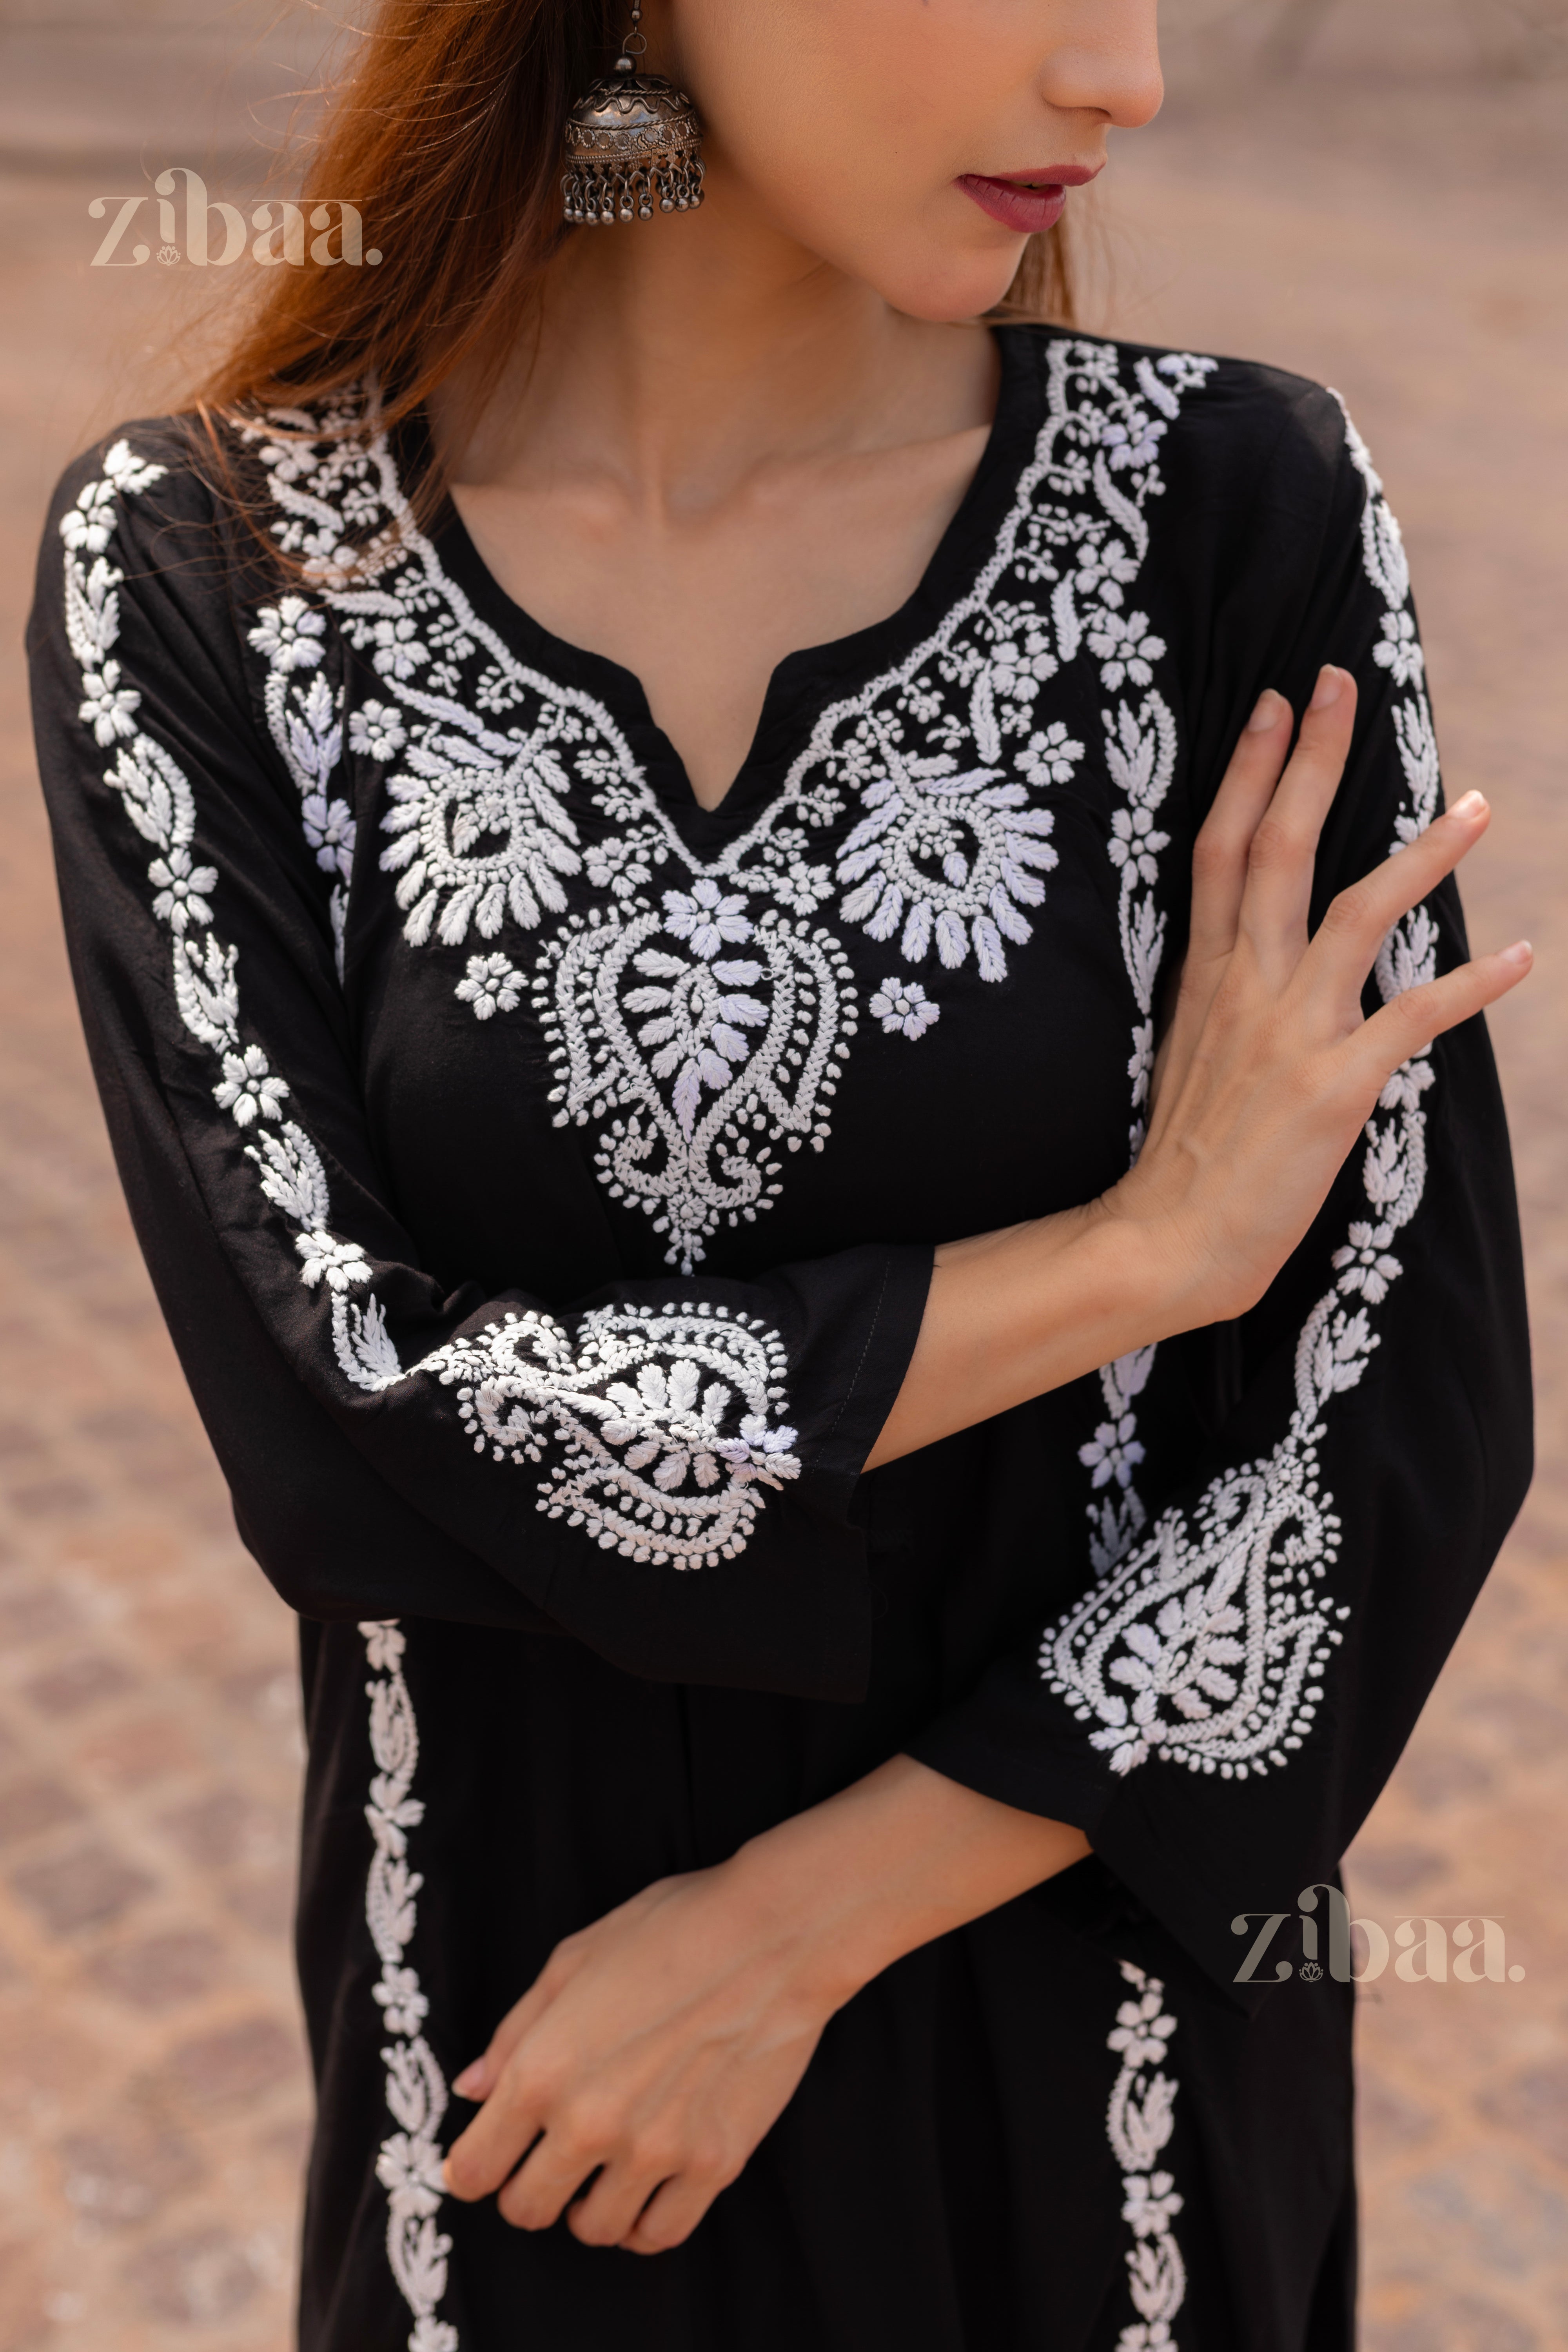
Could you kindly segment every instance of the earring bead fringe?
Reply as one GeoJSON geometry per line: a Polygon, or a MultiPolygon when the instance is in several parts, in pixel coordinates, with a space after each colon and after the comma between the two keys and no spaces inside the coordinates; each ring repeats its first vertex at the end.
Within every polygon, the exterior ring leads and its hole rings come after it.
{"type": "Polygon", "coordinates": [[[703,201],[704,168],[700,154],[701,124],[689,98],[662,77],[639,75],[632,57],[623,53],[611,75],[598,81],[573,108],[565,127],[566,170],[562,184],[564,222],[574,225],[601,226],[652,217],[655,205],[664,213],[694,211],[703,201]]]}

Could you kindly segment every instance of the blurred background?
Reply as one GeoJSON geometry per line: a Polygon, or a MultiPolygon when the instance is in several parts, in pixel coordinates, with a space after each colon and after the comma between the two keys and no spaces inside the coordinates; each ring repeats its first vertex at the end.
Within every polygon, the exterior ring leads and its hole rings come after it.
{"type": "MultiPolygon", "coordinates": [[[[19,642],[43,505],[65,460],[111,423],[176,401],[192,361],[190,299],[211,298],[216,271],[89,266],[118,206],[93,221],[89,202],[136,195],[168,164],[201,168],[216,198],[249,194],[340,31],[334,8],[188,0],[0,0],[0,2352],[287,2352],[295,2212],[309,2106],[287,1943],[300,1749],[291,1621],[242,1552],[127,1227],[75,1025],[27,736],[19,642]]],[[[1089,321],[1131,337],[1265,359],[1337,385],[1371,443],[1410,543],[1450,791],[1483,785],[1498,814],[1468,882],[1473,930],[1489,945],[1528,932],[1541,950],[1537,977],[1497,1015],[1532,1258],[1543,1466],[1523,1519],[1350,1867],[1353,1906],[1387,1926],[1415,1911],[1500,1916],[1518,1981],[1369,1984],[1360,2007],[1367,2352],[1550,2352],[1568,2340],[1568,1880],[1563,1795],[1568,1671],[1568,1111],[1565,1108],[1568,783],[1568,0],[1166,0],[1170,102],[1152,130],[1120,142],[1094,220],[1089,321]]]]}

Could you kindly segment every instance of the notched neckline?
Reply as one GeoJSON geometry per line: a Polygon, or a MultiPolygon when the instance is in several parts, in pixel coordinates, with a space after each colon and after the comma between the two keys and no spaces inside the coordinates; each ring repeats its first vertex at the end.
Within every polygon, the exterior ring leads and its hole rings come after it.
{"type": "MultiPolygon", "coordinates": [[[[854,691],[927,635],[983,569],[1035,436],[1030,394],[1038,382],[1028,347],[1036,337],[1027,327],[993,327],[1001,365],[996,404],[984,449],[963,495],[915,586],[892,614],[837,638],[789,652],[772,668],[748,751],[721,801],[710,809],[698,799],[679,749],[655,719],[638,673],[614,659],[564,639],[540,622],[503,587],[479,551],[448,489],[444,493],[428,533],[438,558],[476,610],[519,660],[593,695],[623,726],[652,791],[683,831],[725,834],[753,819],[806,740],[822,705],[854,691]]],[[[428,422],[418,419],[416,465],[429,455],[428,422]]]]}

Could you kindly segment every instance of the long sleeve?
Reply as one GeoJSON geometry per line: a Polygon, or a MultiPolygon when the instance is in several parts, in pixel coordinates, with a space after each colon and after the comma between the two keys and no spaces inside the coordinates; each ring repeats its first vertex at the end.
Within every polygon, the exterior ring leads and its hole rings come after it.
{"type": "Polygon", "coordinates": [[[849,1515],[859,1469],[900,1386],[923,1310],[930,1252],[868,1246],[741,1281],[676,1276],[621,1281],[570,1304],[423,1266],[377,1166],[337,963],[353,826],[332,782],[342,710],[307,604],[282,602],[309,690],[290,714],[299,762],[316,763],[314,796],[283,769],[244,659],[244,525],[223,518],[171,428],[135,429],[68,474],[47,531],[30,635],[38,744],[77,985],[114,1149],[152,1275],[252,1551],[293,1606],[324,1619],[423,1614],[504,1626],[552,1623],[637,1673],[824,1696],[854,1697],[867,1673],[871,1610],[861,1541],[849,1515]]]}
{"type": "MultiPolygon", "coordinates": [[[[1239,1914],[1294,1910],[1300,1889],[1329,1877],[1390,1773],[1524,1495],[1531,1465],[1528,1341],[1507,1131],[1484,1025],[1479,1017],[1423,1050],[1394,1076],[1314,1227],[1257,1310],[1238,1323],[1129,1359],[1100,1374],[1095,1435],[1084,1444],[1097,1576],[1066,1612],[1004,1655],[911,1748],[935,1769],[1006,1801],[1080,1824],[1107,1864],[1225,1985],[1247,1951],[1231,1928],[1239,1914]],[[1161,1459],[1159,1429],[1193,1423],[1171,1403],[1200,1390],[1217,1399],[1201,1459],[1161,1459]]],[[[1440,806],[1436,751],[1400,535],[1360,439],[1325,395],[1313,394],[1271,521],[1300,544],[1314,523],[1290,627],[1262,646],[1240,615],[1215,630],[1200,740],[1210,791],[1255,694],[1274,682],[1302,701],[1322,660],[1352,667],[1362,694],[1352,755],[1323,840],[1314,920],[1331,894],[1428,824],[1440,806]]],[[[1368,992],[1368,1008],[1467,954],[1457,892],[1447,885],[1388,935],[1368,992]]]]}

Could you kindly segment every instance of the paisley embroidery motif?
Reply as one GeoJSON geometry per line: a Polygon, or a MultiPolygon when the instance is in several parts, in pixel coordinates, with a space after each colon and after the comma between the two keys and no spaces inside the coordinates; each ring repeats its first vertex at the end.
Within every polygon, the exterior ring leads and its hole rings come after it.
{"type": "Polygon", "coordinates": [[[663,911],[573,920],[541,957],[535,1003],[561,1082],[555,1123],[597,1126],[596,1168],[611,1197],[640,1204],[668,1240],[668,1255],[689,1275],[719,1223],[750,1222],[777,1196],[784,1164],[776,1150],[821,1149],[828,1134],[826,1113],[858,1021],[848,961],[827,931],[765,909],[753,924],[743,895],[699,879],[689,894],[667,891],[663,911]]]}
{"type": "Polygon", "coordinates": [[[784,1402],[787,1357],[779,1337],[758,1321],[735,1318],[705,1303],[692,1309],[594,1310],[584,1318],[574,1341],[553,1318],[532,1312],[507,1318],[475,1339],[456,1339],[425,1360],[421,1367],[457,1390],[460,1415],[476,1450],[517,1464],[543,1461],[548,1445],[558,1454],[538,1507],[632,1559],[683,1568],[710,1565],[743,1551],[763,1497],[758,1487],[775,1488],[800,1475],[793,1429],[770,1423],[770,1410],[784,1402]]]}
{"type": "MultiPolygon", "coordinates": [[[[777,1198],[790,1151],[828,1141],[832,1097],[861,1019],[843,933],[858,930],[897,961],[875,991],[881,1033],[917,1043],[942,1009],[911,969],[1004,980],[1009,948],[1027,942],[1057,858],[1046,792],[1072,779],[1087,748],[1037,709],[1045,686],[1079,656],[1096,660],[1108,692],[1150,688],[1164,644],[1126,600],[1146,557],[1161,437],[1216,362],[1175,354],[1123,367],[1113,346],[1058,339],[1046,347],[1046,419],[991,555],[972,589],[899,666],[824,712],[777,794],[750,829],[705,863],[684,844],[604,706],[521,664],[478,614],[413,522],[385,438],[354,439],[355,412],[283,413],[251,434],[278,499],[279,542],[303,552],[317,593],[391,698],[349,715],[351,744],[388,767],[382,868],[394,875],[410,946],[507,942],[468,959],[456,992],[481,1021],[515,1010],[522,996],[515,958],[521,938],[540,932],[529,991],[552,1057],[561,1121],[593,1129],[595,1170],[612,1198],[643,1208],[665,1240],[668,1262],[689,1274],[722,1225],[753,1220],[777,1198]]],[[[1174,764],[1174,733],[1167,705],[1151,690],[1108,719],[1124,939],[1147,1024],[1162,929],[1143,890],[1163,839],[1152,821],[1174,764]]],[[[275,667],[305,659],[302,633],[319,611],[265,613],[253,642],[275,667]]]]}

